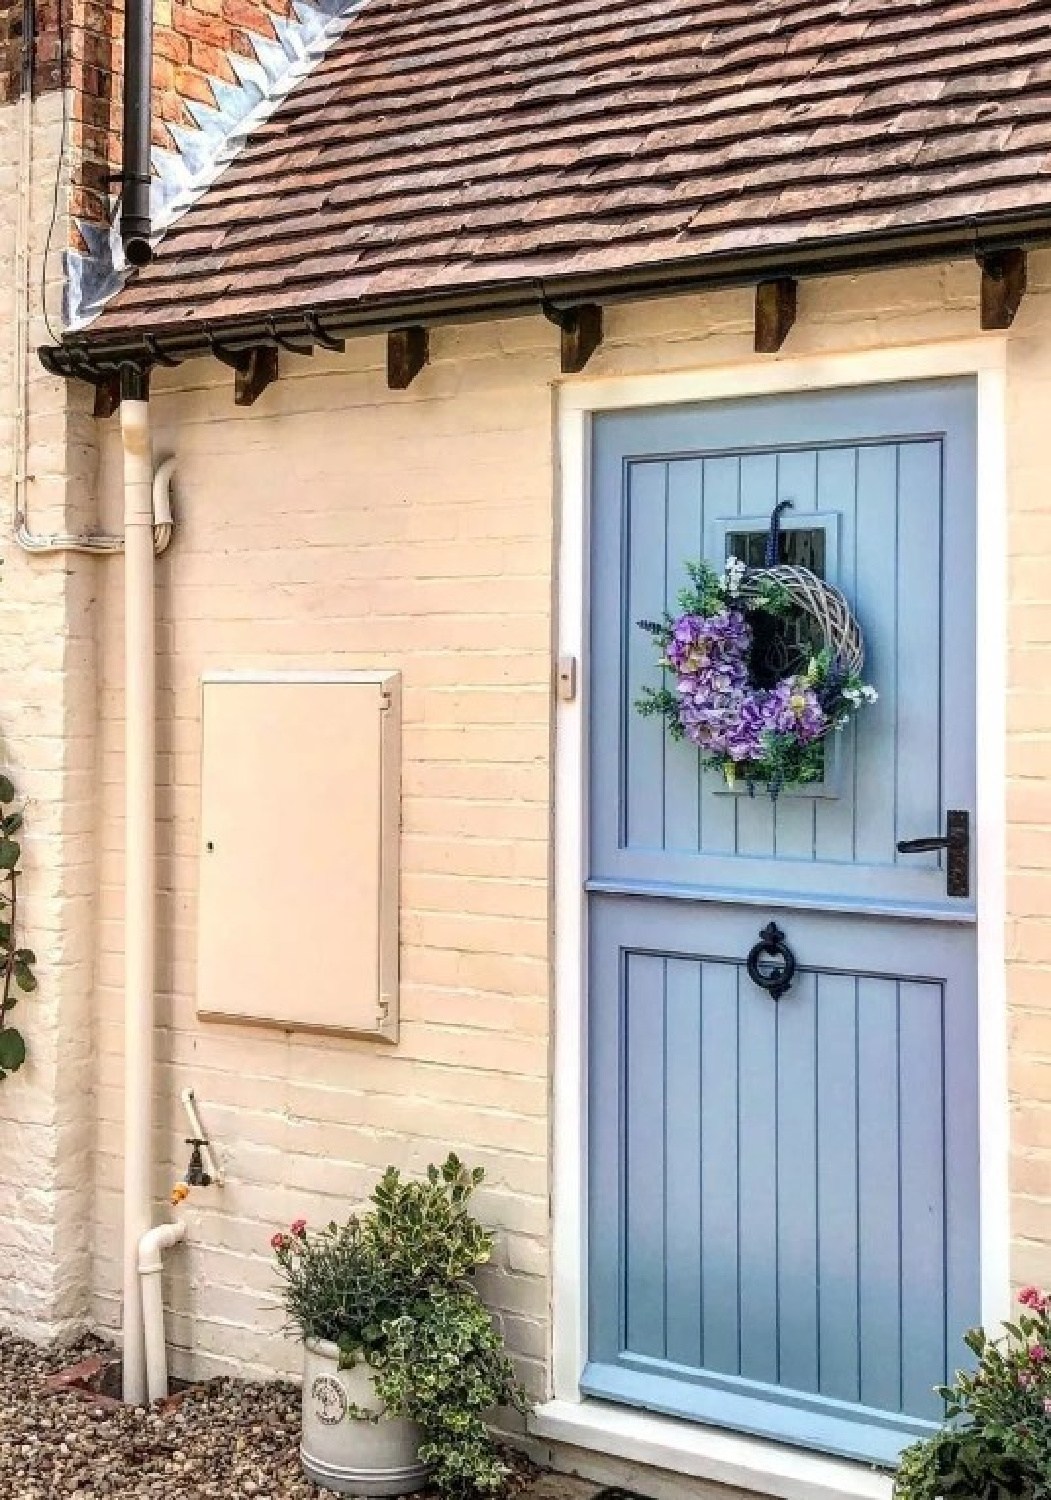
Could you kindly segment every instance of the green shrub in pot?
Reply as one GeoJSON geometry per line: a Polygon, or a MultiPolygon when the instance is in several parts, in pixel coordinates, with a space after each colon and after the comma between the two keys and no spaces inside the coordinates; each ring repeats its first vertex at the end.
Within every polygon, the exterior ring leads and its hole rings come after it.
{"type": "Polygon", "coordinates": [[[895,1486],[896,1500],[1051,1500],[1051,1298],[1032,1287],[1019,1294],[1022,1311],[1015,1322],[1006,1323],[1002,1337],[992,1338],[978,1328],[966,1334],[965,1342],[977,1361],[973,1370],[957,1372],[953,1385],[939,1389],[946,1408],[946,1426],[934,1436],[909,1447],[902,1459],[895,1486]]]}
{"type": "MultiPolygon", "coordinates": [[[[342,1370],[364,1362],[372,1371],[376,1393],[387,1416],[410,1419],[422,1432],[419,1458],[430,1467],[435,1486],[449,1497],[496,1493],[508,1474],[495,1448],[485,1418],[496,1407],[529,1407],[493,1323],[472,1282],[473,1272],[492,1258],[493,1238],[470,1213],[470,1199],[483,1177],[482,1169],[468,1170],[452,1153],[441,1167],[430,1166],[424,1181],[406,1180],[390,1167],[374,1189],[368,1210],[314,1232],[301,1220],[273,1239],[288,1321],[304,1340],[320,1339],[337,1345],[342,1370]]],[[[375,1421],[375,1413],[357,1407],[349,1415],[375,1421]]]]}

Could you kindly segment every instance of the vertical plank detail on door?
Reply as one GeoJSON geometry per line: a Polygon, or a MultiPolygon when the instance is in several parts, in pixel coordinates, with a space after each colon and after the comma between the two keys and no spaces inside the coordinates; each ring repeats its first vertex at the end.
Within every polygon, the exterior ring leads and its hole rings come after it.
{"type": "Polygon", "coordinates": [[[665,1122],[666,1203],[666,1356],[673,1363],[696,1367],[704,1363],[702,1320],[702,1259],[698,1251],[704,1235],[701,1193],[703,1162],[696,1143],[701,1139],[701,1095],[698,1085],[703,1069],[701,1018],[705,1003],[703,991],[710,969],[684,960],[668,959],[666,969],[665,1052],[667,1112],[665,1122]]]}
{"type": "Polygon", "coordinates": [[[938,854],[898,857],[895,843],[939,830],[947,807],[974,807],[974,384],[947,382],[598,414],[594,420],[589,594],[588,1181],[589,1338],[582,1393],[878,1464],[893,1464],[908,1441],[935,1428],[941,1412],[932,1391],[960,1357],[960,1335],[980,1318],[978,1021],[973,902],[948,896],[938,854]],[[878,699],[837,739],[823,786],[787,789],[778,800],[729,789],[659,722],[635,712],[641,689],[663,683],[653,639],[638,623],[674,612],[693,557],[721,568],[731,534],[763,535],[776,502],[792,501],[787,524],[818,532],[826,577],[845,592],[861,622],[878,699]],[[799,963],[793,985],[778,1002],[747,975],[747,957],[768,922],[777,921],[799,963]]]}
{"type": "Polygon", "coordinates": [[[819,1351],[819,1389],[824,1396],[843,1401],[860,1400],[859,1341],[859,1302],[857,1281],[859,1220],[858,1105],[858,981],[852,975],[817,975],[817,1136],[819,1351]]]}
{"type": "MultiPolygon", "coordinates": [[[[639,621],[661,619],[667,594],[667,464],[654,462],[629,464],[627,474],[627,509],[622,561],[627,607],[622,625],[626,671],[622,674],[637,699],[644,683],[659,687],[662,673],[654,664],[655,655],[652,638],[640,626],[639,621]]],[[[624,743],[622,760],[621,839],[626,847],[664,849],[665,763],[668,747],[665,727],[656,717],[644,718],[627,705],[622,716],[624,743]]]]}
{"type": "Polygon", "coordinates": [[[862,978],[858,982],[858,1190],[859,1212],[858,1253],[860,1390],[862,1403],[881,1410],[901,1409],[900,1237],[901,1164],[898,987],[896,981],[862,978]]]}
{"type": "MultiPolygon", "coordinates": [[[[937,744],[941,726],[940,642],[942,602],[928,579],[941,576],[942,526],[941,443],[933,440],[802,448],[796,451],[632,462],[628,469],[622,565],[625,597],[623,699],[623,798],[620,847],[706,855],[735,854],[757,861],[851,861],[894,866],[896,841],[918,827],[938,827],[941,786],[937,756],[902,758],[902,744],[937,744]],[[865,710],[865,733],[859,740],[855,721],[835,742],[844,785],[837,798],[785,795],[774,805],[764,796],[728,796],[715,773],[700,773],[696,748],[672,741],[658,720],[640,718],[634,707],[643,686],[660,687],[662,680],[652,639],[638,623],[675,612],[689,562],[705,556],[717,567],[723,560],[711,555],[713,524],[739,516],[752,527],[788,498],[795,520],[817,511],[837,517],[839,552],[828,559],[828,574],[850,597],[866,631],[867,675],[881,695],[876,706],[865,710]]],[[[938,855],[910,857],[910,868],[938,867],[938,855]]]]}
{"type": "MultiPolygon", "coordinates": [[[[941,743],[942,680],[940,652],[916,649],[916,642],[941,638],[943,495],[940,481],[942,454],[940,442],[905,444],[898,449],[897,518],[897,658],[896,667],[898,727],[894,745],[895,821],[891,844],[911,836],[914,828],[940,826],[942,804],[940,759],[934,756],[903,759],[902,747],[925,735],[941,743]]],[[[939,856],[932,853],[922,861],[932,867],[939,865],[939,856]]]]}
{"type": "Polygon", "coordinates": [[[793,1004],[776,1007],[777,1045],[777,1232],[778,1381],[793,1390],[819,1391],[817,1140],[817,975],[804,972],[793,988],[793,1004]]]}
{"type": "Polygon", "coordinates": [[[666,1276],[665,1230],[667,1167],[664,1148],[666,1091],[665,1010],[666,960],[642,954],[629,954],[626,967],[625,1058],[627,1119],[632,1123],[627,1135],[625,1168],[627,1256],[625,1298],[627,1347],[643,1355],[666,1356],[666,1276]]]}
{"type": "Polygon", "coordinates": [[[910,1331],[902,1346],[903,1409],[938,1419],[943,1405],[932,1389],[929,1372],[949,1363],[943,1319],[931,1316],[931,1309],[944,1307],[946,1254],[944,1173],[942,1166],[946,1158],[943,1059],[945,1046],[942,991],[931,984],[904,983],[900,984],[900,1110],[902,1151],[909,1153],[902,1165],[901,1225],[902,1259],[902,1327],[910,1331]]]}
{"type": "Polygon", "coordinates": [[[622,965],[625,1223],[623,1348],[637,1355],[885,1410],[933,1418],[938,1410],[930,1389],[945,1376],[948,1354],[942,1313],[946,1254],[945,1141],[943,1121],[944,992],[940,984],[804,971],[780,1004],[752,984],[740,963],[629,952],[622,965]]]}
{"type": "Polygon", "coordinates": [[[742,1064],[739,1049],[739,989],[737,967],[718,963],[703,966],[701,1016],[700,1133],[696,1146],[700,1161],[702,1239],[696,1250],[704,1265],[702,1296],[702,1336],[705,1367],[734,1376],[740,1371],[739,1307],[740,1285],[739,1227],[740,1220],[739,1091],[742,1064]]]}

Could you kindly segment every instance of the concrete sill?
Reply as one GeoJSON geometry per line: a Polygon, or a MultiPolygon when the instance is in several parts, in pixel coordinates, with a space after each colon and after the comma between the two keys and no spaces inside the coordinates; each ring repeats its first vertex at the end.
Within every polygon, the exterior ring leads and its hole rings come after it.
{"type": "Polygon", "coordinates": [[[862,1465],[689,1423],[589,1400],[577,1403],[554,1400],[539,1407],[529,1422],[529,1432],[546,1440],[565,1443],[683,1475],[708,1480],[780,1500],[892,1500],[893,1486],[890,1476],[862,1465]]]}

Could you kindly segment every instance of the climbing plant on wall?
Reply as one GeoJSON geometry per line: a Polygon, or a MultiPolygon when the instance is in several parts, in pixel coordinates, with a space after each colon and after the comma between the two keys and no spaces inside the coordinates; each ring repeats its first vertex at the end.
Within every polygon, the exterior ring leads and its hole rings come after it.
{"type": "Polygon", "coordinates": [[[18,892],[22,847],[15,836],[22,827],[22,813],[13,809],[16,789],[8,777],[0,775],[0,977],[0,1080],[19,1069],[26,1059],[26,1044],[23,1034],[10,1018],[20,999],[19,992],[30,993],[38,987],[34,971],[36,956],[30,949],[18,946],[19,928],[18,892]]]}

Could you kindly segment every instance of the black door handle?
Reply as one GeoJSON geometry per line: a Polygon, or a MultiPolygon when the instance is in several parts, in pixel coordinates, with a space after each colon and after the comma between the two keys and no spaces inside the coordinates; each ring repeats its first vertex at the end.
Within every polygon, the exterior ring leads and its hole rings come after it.
{"type": "Polygon", "coordinates": [[[964,810],[948,810],[946,817],[946,834],[901,841],[897,843],[897,851],[902,854],[924,853],[947,850],[946,873],[946,888],[948,896],[968,898],[970,894],[970,814],[964,810]]]}

